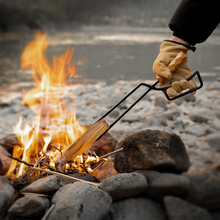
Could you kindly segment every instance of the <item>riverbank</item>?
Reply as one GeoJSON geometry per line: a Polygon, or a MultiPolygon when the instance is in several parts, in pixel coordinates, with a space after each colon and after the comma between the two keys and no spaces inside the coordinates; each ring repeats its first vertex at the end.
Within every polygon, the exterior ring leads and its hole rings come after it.
{"type": "MultiPolygon", "coordinates": [[[[109,131],[119,140],[127,135],[144,129],[163,130],[179,135],[185,145],[190,158],[191,164],[189,172],[195,172],[205,170],[211,166],[219,164],[220,152],[220,98],[220,81],[205,83],[204,87],[197,92],[196,96],[189,95],[172,102],[167,101],[162,93],[153,91],[141,101],[109,131]]],[[[103,82],[98,82],[95,84],[82,85],[80,84],[72,86],[68,95],[62,99],[62,104],[67,104],[69,109],[76,109],[76,115],[81,125],[93,123],[103,115],[120,99],[139,83],[139,81],[120,81],[110,86],[103,82]]],[[[26,106],[22,108],[22,103],[21,96],[14,98],[0,101],[0,139],[8,134],[13,133],[13,126],[19,121],[19,115],[23,116],[24,121],[31,122],[35,114],[26,106]]],[[[143,93],[143,91],[137,91],[133,96],[119,106],[107,119],[109,123],[113,122],[119,115],[143,93]]]]}

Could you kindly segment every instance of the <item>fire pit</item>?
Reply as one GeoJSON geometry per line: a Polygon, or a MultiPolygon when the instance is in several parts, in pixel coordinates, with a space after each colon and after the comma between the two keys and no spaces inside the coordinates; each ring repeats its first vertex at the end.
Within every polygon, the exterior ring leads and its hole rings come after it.
{"type": "MultiPolygon", "coordinates": [[[[116,130],[107,133],[76,157],[66,161],[62,152],[89,128],[90,124],[81,126],[76,116],[78,112],[66,104],[74,100],[66,99],[71,89],[71,82],[70,78],[76,74],[76,67],[70,62],[73,55],[73,49],[68,48],[64,55],[53,58],[52,66],[43,54],[48,45],[47,34],[36,33],[36,39],[25,47],[21,57],[21,68],[31,68],[36,85],[33,89],[23,93],[23,105],[30,107],[35,114],[32,124],[23,124],[24,118],[20,117],[19,121],[14,127],[14,134],[5,136],[0,142],[0,197],[0,218],[5,219],[99,219],[149,219],[153,220],[187,218],[194,215],[195,219],[217,219],[220,212],[220,178],[219,167],[217,163],[202,171],[189,172],[191,161],[188,152],[192,152],[189,144],[185,145],[181,138],[171,130],[167,132],[157,129],[142,129],[134,124],[141,120],[136,117],[125,117],[121,123],[123,131],[126,127],[133,127],[132,132],[123,133],[116,130]]],[[[168,109],[167,104],[161,96],[156,99],[144,99],[137,110],[143,113],[146,103],[154,102],[154,109],[168,109]]],[[[185,125],[175,119],[181,114],[173,111],[166,113],[166,119],[172,121],[169,128],[178,128],[183,130],[185,125]]],[[[194,102],[189,97],[174,105],[183,106],[185,102],[194,102]]],[[[156,120],[146,116],[145,120],[149,123],[156,125],[156,120]]],[[[205,117],[195,118],[192,113],[188,115],[193,120],[205,120],[205,117]]],[[[98,100],[87,100],[89,106],[97,104],[98,100]]],[[[166,125],[168,121],[161,120],[161,126],[166,125]]],[[[111,117],[117,117],[117,111],[111,117]]],[[[161,118],[160,113],[155,118],[161,118]]],[[[83,92],[78,93],[83,97],[83,92]]]]}

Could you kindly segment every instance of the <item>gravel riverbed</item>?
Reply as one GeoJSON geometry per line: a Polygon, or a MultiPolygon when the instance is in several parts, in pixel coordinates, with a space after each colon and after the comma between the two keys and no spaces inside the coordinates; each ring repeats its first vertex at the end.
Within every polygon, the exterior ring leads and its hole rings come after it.
{"type": "MultiPolygon", "coordinates": [[[[144,129],[154,129],[166,131],[179,135],[185,145],[190,158],[191,165],[188,172],[196,172],[204,170],[212,166],[220,164],[220,80],[215,82],[205,82],[203,88],[199,90],[195,96],[189,95],[174,101],[168,101],[162,93],[157,91],[152,91],[145,97],[109,131],[119,140],[128,135],[144,129]]],[[[81,125],[95,122],[103,115],[118,101],[138,84],[138,81],[118,81],[116,84],[108,85],[104,82],[98,82],[94,84],[80,85],[82,84],[73,85],[70,90],[68,95],[62,99],[63,104],[66,103],[70,109],[76,109],[76,115],[81,125]]],[[[20,95],[12,99],[2,97],[0,100],[0,139],[8,134],[13,133],[13,126],[19,121],[19,115],[23,115],[24,121],[31,123],[34,116],[33,111],[28,106],[22,107],[22,99],[20,95]]],[[[140,90],[136,91],[131,97],[124,102],[106,118],[110,124],[147,89],[141,87],[140,90]]]]}

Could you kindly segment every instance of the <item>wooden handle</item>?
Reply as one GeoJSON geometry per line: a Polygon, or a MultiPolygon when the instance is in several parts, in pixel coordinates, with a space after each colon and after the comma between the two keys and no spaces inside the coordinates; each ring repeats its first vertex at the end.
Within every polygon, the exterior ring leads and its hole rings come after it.
{"type": "Polygon", "coordinates": [[[70,160],[74,158],[78,155],[84,151],[94,142],[106,131],[108,130],[110,126],[109,125],[105,118],[97,122],[91,127],[80,137],[71,145],[63,152],[63,157],[64,155],[65,160],[70,160]]]}
{"type": "Polygon", "coordinates": [[[169,63],[168,67],[171,72],[172,72],[179,68],[179,67],[184,61],[185,63],[187,59],[187,55],[182,52],[179,52],[173,60],[169,63]]]}

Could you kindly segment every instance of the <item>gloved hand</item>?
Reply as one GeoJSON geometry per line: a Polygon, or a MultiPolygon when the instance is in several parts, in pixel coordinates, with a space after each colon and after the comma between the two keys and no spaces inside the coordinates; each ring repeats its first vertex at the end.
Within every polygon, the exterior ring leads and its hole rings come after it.
{"type": "Polygon", "coordinates": [[[160,81],[159,86],[161,87],[172,86],[171,88],[167,89],[167,93],[169,97],[174,97],[176,96],[184,90],[189,88],[190,90],[198,86],[196,84],[193,78],[189,81],[185,80],[187,78],[192,74],[191,71],[190,67],[184,62],[175,70],[171,72],[169,68],[168,67],[169,63],[175,58],[178,53],[182,51],[185,55],[187,55],[187,51],[191,49],[177,42],[169,41],[163,41],[160,47],[160,52],[153,65],[153,71],[157,74],[156,78],[160,81]]]}

